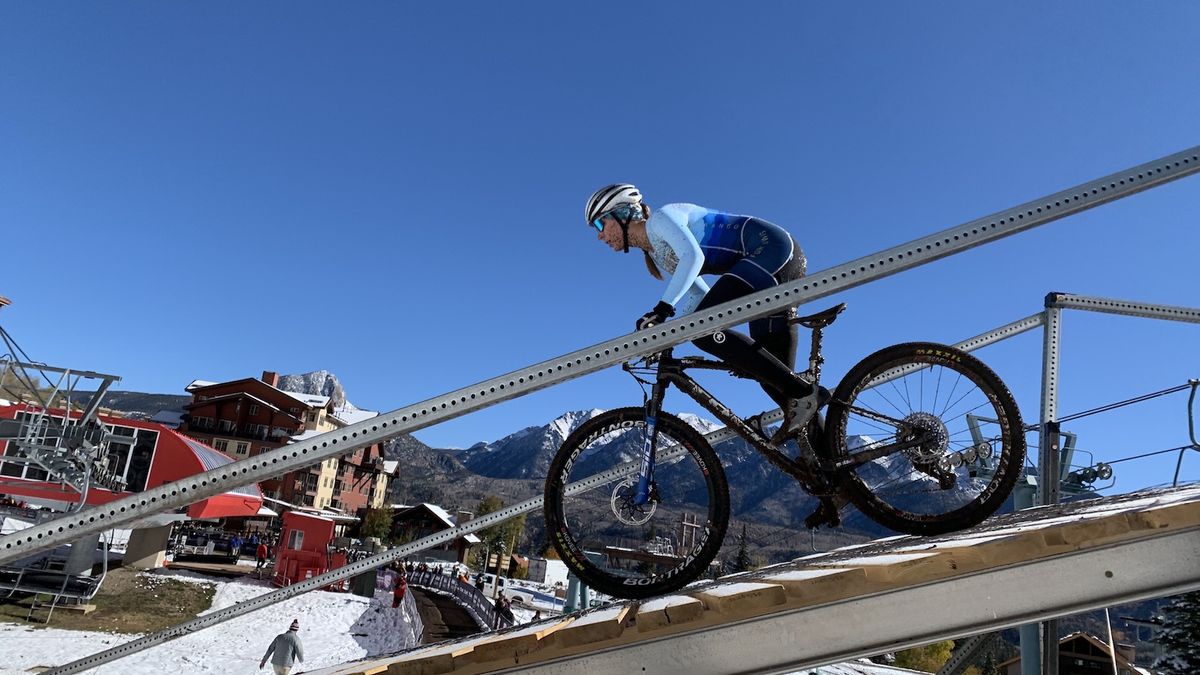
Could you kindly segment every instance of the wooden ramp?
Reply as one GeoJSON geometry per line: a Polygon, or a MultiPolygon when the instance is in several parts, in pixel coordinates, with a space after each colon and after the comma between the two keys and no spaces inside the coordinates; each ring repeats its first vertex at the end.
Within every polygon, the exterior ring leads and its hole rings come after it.
{"type": "Polygon", "coordinates": [[[1029,510],[998,517],[972,530],[938,538],[896,537],[801,558],[791,562],[688,587],[685,593],[634,603],[623,603],[511,629],[316,671],[324,675],[464,675],[503,671],[572,674],[619,672],[702,674],[709,673],[786,672],[1143,599],[1171,595],[1200,588],[1200,485],[1176,489],[1149,491],[1029,510]]]}

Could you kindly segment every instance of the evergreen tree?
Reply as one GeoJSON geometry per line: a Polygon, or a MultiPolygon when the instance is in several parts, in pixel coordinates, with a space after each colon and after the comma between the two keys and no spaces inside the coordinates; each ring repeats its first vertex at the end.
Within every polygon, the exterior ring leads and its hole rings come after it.
{"type": "Polygon", "coordinates": [[[1153,670],[1161,675],[1193,675],[1200,672],[1200,591],[1178,596],[1163,608],[1164,620],[1158,640],[1165,654],[1153,663],[1153,670]]]}
{"type": "Polygon", "coordinates": [[[743,524],[738,540],[738,546],[732,566],[732,572],[743,572],[751,570],[755,567],[747,549],[747,534],[746,525],[743,524]]]}
{"type": "Polygon", "coordinates": [[[392,520],[392,514],[390,510],[386,509],[378,509],[372,508],[367,511],[360,528],[360,535],[363,537],[376,537],[385,543],[389,543],[391,538],[392,520]]]}
{"type": "MultiPolygon", "coordinates": [[[[483,529],[476,533],[483,542],[475,547],[476,564],[482,569],[487,565],[487,555],[512,553],[515,542],[519,541],[525,525],[525,514],[483,529]]],[[[476,517],[481,517],[485,515],[502,509],[504,505],[501,499],[493,495],[488,495],[476,506],[476,517]]]]}

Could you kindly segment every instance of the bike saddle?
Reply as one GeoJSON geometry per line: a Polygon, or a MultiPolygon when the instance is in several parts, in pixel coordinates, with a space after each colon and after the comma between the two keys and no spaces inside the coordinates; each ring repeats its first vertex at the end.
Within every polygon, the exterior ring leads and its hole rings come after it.
{"type": "Polygon", "coordinates": [[[838,315],[846,309],[846,302],[817,313],[788,320],[790,324],[799,324],[810,329],[814,329],[827,327],[835,321],[838,315]]]}

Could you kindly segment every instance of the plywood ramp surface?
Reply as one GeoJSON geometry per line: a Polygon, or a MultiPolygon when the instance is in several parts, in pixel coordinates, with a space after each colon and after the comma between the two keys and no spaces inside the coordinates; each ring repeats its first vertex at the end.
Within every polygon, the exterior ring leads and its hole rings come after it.
{"type": "Polygon", "coordinates": [[[512,668],[678,634],[717,629],[745,620],[785,612],[793,612],[1060,555],[1152,537],[1157,534],[1200,527],[1200,486],[1172,490],[1147,492],[1034,509],[997,517],[972,530],[938,537],[896,537],[800,558],[791,562],[688,587],[676,595],[616,605],[383,658],[376,658],[321,671],[322,675],[441,675],[447,673],[470,675],[512,668]]]}

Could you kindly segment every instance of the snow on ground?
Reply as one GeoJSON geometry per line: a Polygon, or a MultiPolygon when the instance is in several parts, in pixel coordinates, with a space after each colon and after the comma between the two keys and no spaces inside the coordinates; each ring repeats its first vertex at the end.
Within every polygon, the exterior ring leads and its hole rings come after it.
{"type": "MultiPolygon", "coordinates": [[[[374,600],[349,594],[315,591],[269,606],[85,672],[97,675],[159,675],[163,673],[260,673],[257,666],[274,636],[287,630],[293,619],[298,619],[305,660],[295,671],[334,666],[353,660],[403,650],[412,634],[412,603],[393,610],[390,591],[377,591],[374,600]]],[[[0,675],[23,675],[38,667],[61,665],[136,639],[134,635],[32,628],[26,625],[0,622],[0,675]]],[[[217,586],[210,611],[222,609],[274,590],[268,582],[249,578],[222,580],[190,573],[160,571],[149,576],[164,576],[217,586]]]]}

